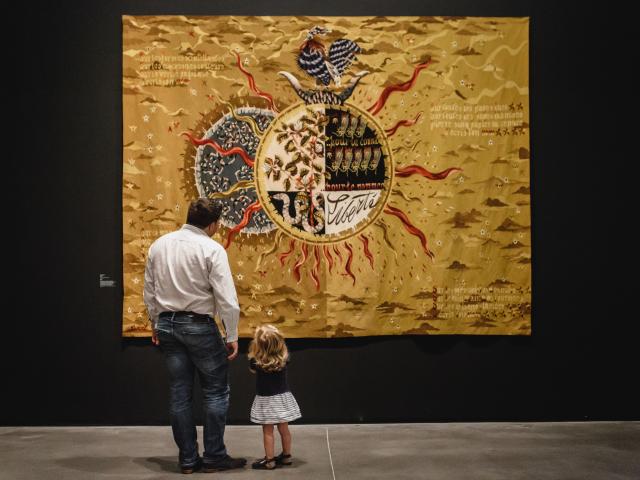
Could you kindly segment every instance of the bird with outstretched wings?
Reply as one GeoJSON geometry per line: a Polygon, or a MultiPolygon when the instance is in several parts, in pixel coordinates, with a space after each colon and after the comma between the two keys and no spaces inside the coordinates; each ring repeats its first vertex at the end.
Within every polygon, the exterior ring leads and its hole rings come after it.
{"type": "Polygon", "coordinates": [[[308,32],[306,40],[300,48],[300,52],[298,56],[298,64],[306,73],[315,78],[323,85],[328,86],[333,81],[336,86],[341,86],[341,76],[344,72],[353,62],[356,58],[356,55],[362,51],[360,47],[354,41],[347,39],[339,39],[330,44],[328,55],[325,47],[316,37],[320,35],[325,35],[331,31],[321,26],[316,26],[308,32]]]}

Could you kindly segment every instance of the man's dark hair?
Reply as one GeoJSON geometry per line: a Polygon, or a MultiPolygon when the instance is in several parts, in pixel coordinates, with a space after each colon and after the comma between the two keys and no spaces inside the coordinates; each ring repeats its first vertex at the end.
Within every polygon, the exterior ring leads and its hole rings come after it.
{"type": "Polygon", "coordinates": [[[218,221],[221,215],[222,210],[222,206],[214,203],[214,201],[207,198],[199,198],[199,199],[192,201],[189,207],[187,219],[188,224],[204,229],[213,223],[218,221]]]}

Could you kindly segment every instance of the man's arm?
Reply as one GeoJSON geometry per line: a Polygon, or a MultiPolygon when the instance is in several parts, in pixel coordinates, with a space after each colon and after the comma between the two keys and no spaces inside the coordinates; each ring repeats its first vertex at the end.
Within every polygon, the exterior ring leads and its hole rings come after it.
{"type": "Polygon", "coordinates": [[[236,347],[233,353],[237,352],[238,326],[238,322],[240,310],[238,302],[236,290],[234,285],[226,251],[220,247],[214,254],[212,260],[212,265],[209,275],[209,280],[212,287],[218,313],[224,325],[226,333],[226,342],[229,344],[235,343],[236,347]]]}
{"type": "Polygon", "coordinates": [[[143,298],[148,311],[151,322],[152,334],[152,342],[157,345],[158,341],[156,335],[156,327],[159,313],[155,299],[155,285],[152,267],[152,261],[150,251],[149,253],[145,268],[144,283],[143,298]]]}

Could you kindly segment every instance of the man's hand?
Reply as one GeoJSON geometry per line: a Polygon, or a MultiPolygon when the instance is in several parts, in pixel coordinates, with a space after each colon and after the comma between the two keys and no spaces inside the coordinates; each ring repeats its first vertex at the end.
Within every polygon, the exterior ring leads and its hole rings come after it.
{"type": "Polygon", "coordinates": [[[160,343],[156,333],[155,329],[153,329],[152,334],[152,343],[157,346],[160,344],[158,343],[160,343]]]}
{"type": "Polygon", "coordinates": [[[228,357],[227,357],[229,361],[233,360],[237,357],[238,353],[238,343],[239,342],[236,341],[232,342],[228,342],[226,345],[227,349],[229,353],[228,357]]]}

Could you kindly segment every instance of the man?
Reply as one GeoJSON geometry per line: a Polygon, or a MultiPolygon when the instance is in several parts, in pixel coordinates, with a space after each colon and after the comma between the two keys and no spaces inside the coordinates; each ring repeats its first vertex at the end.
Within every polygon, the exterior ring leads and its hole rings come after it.
{"type": "Polygon", "coordinates": [[[191,203],[185,225],[181,229],[158,238],[150,247],[145,272],[144,299],[152,322],[153,334],[152,341],[164,351],[170,379],[170,416],[174,439],[179,449],[179,463],[183,473],[192,473],[202,468],[206,473],[244,467],[246,459],[233,459],[227,453],[223,439],[229,400],[228,363],[238,355],[237,329],[239,314],[239,306],[225,248],[211,238],[218,229],[221,208],[208,199],[202,198],[191,203]],[[204,411],[203,458],[199,456],[196,429],[192,408],[192,397],[194,374],[197,370],[203,394],[204,411]],[[221,317],[226,333],[225,342],[213,318],[217,314],[221,317]]]}

